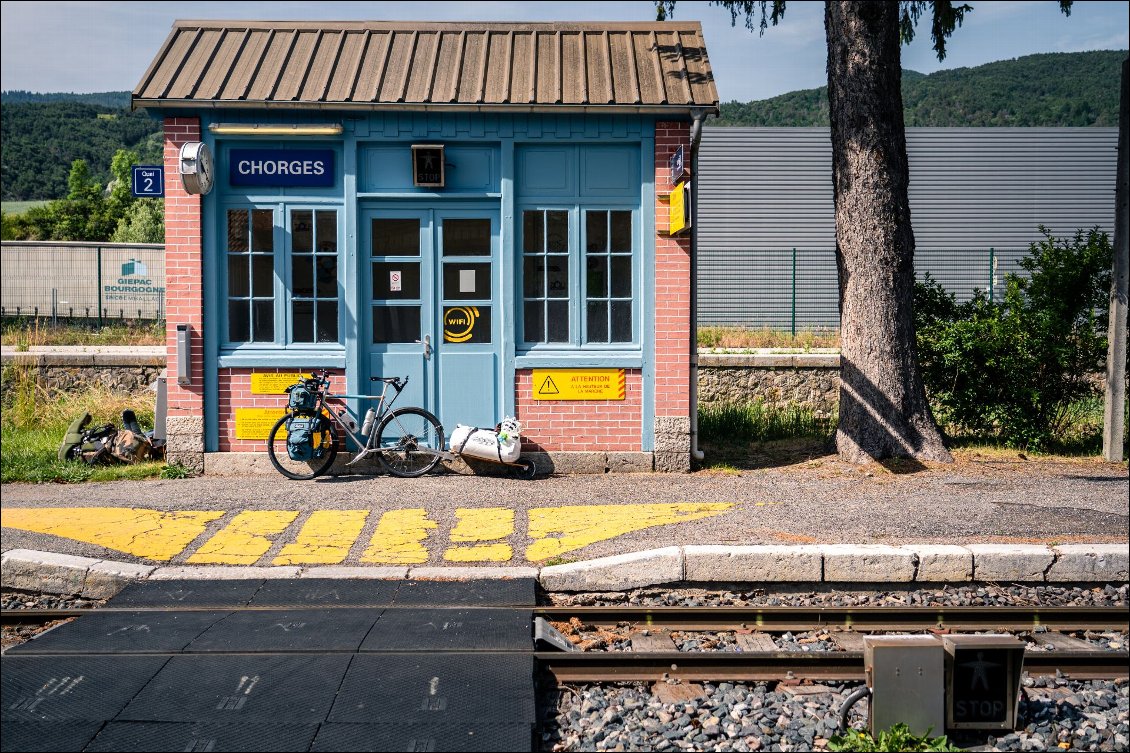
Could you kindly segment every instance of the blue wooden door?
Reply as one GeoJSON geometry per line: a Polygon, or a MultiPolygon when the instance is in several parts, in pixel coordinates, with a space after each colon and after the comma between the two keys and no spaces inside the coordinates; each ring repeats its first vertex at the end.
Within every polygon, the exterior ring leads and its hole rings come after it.
{"type": "Polygon", "coordinates": [[[498,415],[501,333],[498,305],[501,284],[497,278],[499,247],[499,216],[495,208],[432,209],[415,206],[362,212],[362,246],[368,250],[368,269],[364,271],[369,309],[365,329],[369,352],[369,376],[409,377],[409,385],[396,404],[422,406],[438,416],[449,436],[457,423],[492,426],[502,418],[498,415]]]}

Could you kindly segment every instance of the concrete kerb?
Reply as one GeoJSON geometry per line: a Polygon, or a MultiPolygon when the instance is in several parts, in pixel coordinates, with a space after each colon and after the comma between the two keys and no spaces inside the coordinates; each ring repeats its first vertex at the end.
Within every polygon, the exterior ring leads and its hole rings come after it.
{"type": "Polygon", "coordinates": [[[900,546],[858,545],[675,546],[567,564],[541,567],[466,567],[355,566],[267,567],[153,566],[22,549],[3,552],[0,568],[0,585],[6,588],[106,599],[134,580],[283,578],[471,580],[537,577],[543,589],[550,592],[611,591],[678,583],[851,583],[855,584],[1009,582],[1054,583],[1122,583],[1130,580],[1130,553],[1124,544],[1077,544],[1056,546],[991,544],[950,545],[916,544],[900,546]]]}

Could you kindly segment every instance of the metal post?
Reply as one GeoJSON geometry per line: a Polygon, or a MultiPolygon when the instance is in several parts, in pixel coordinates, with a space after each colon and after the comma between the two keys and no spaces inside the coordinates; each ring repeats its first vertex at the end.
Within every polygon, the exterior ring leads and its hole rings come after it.
{"type": "Polygon", "coordinates": [[[792,256],[791,293],[791,333],[794,339],[797,333],[796,324],[796,317],[797,261],[797,253],[795,247],[792,250],[792,256]]]}
{"type": "Polygon", "coordinates": [[[989,287],[989,301],[995,301],[995,287],[996,265],[995,250],[991,247],[989,250],[989,270],[990,274],[989,287]]]}
{"type": "Polygon", "coordinates": [[[97,271],[96,275],[97,285],[98,315],[98,325],[101,329],[103,325],[103,302],[102,257],[102,246],[96,247],[96,261],[97,271]]]}

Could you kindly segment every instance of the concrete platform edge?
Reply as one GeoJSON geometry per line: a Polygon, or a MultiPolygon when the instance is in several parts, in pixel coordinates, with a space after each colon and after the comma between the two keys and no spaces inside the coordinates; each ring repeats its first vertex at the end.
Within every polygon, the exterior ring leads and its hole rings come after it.
{"type": "Polygon", "coordinates": [[[5,551],[0,562],[0,585],[9,588],[106,599],[134,580],[273,578],[414,578],[453,580],[506,579],[536,576],[545,591],[612,591],[674,583],[854,583],[878,587],[894,582],[923,584],[981,582],[1060,583],[1122,583],[1130,580],[1130,550],[1123,544],[1019,545],[973,544],[912,544],[899,546],[833,545],[674,546],[546,567],[363,567],[345,566],[263,567],[153,566],[21,549],[5,551]]]}

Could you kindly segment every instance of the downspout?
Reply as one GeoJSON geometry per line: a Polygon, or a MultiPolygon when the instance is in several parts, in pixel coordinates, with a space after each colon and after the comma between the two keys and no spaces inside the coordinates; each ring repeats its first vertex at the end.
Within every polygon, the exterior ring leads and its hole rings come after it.
{"type": "Polygon", "coordinates": [[[691,162],[691,221],[690,244],[690,308],[689,317],[690,373],[690,398],[689,402],[690,420],[690,452],[693,460],[701,462],[705,456],[698,446],[698,378],[697,309],[698,294],[697,277],[698,202],[699,154],[703,124],[708,114],[708,110],[704,108],[692,108],[691,112],[693,119],[690,142],[691,162]]]}

